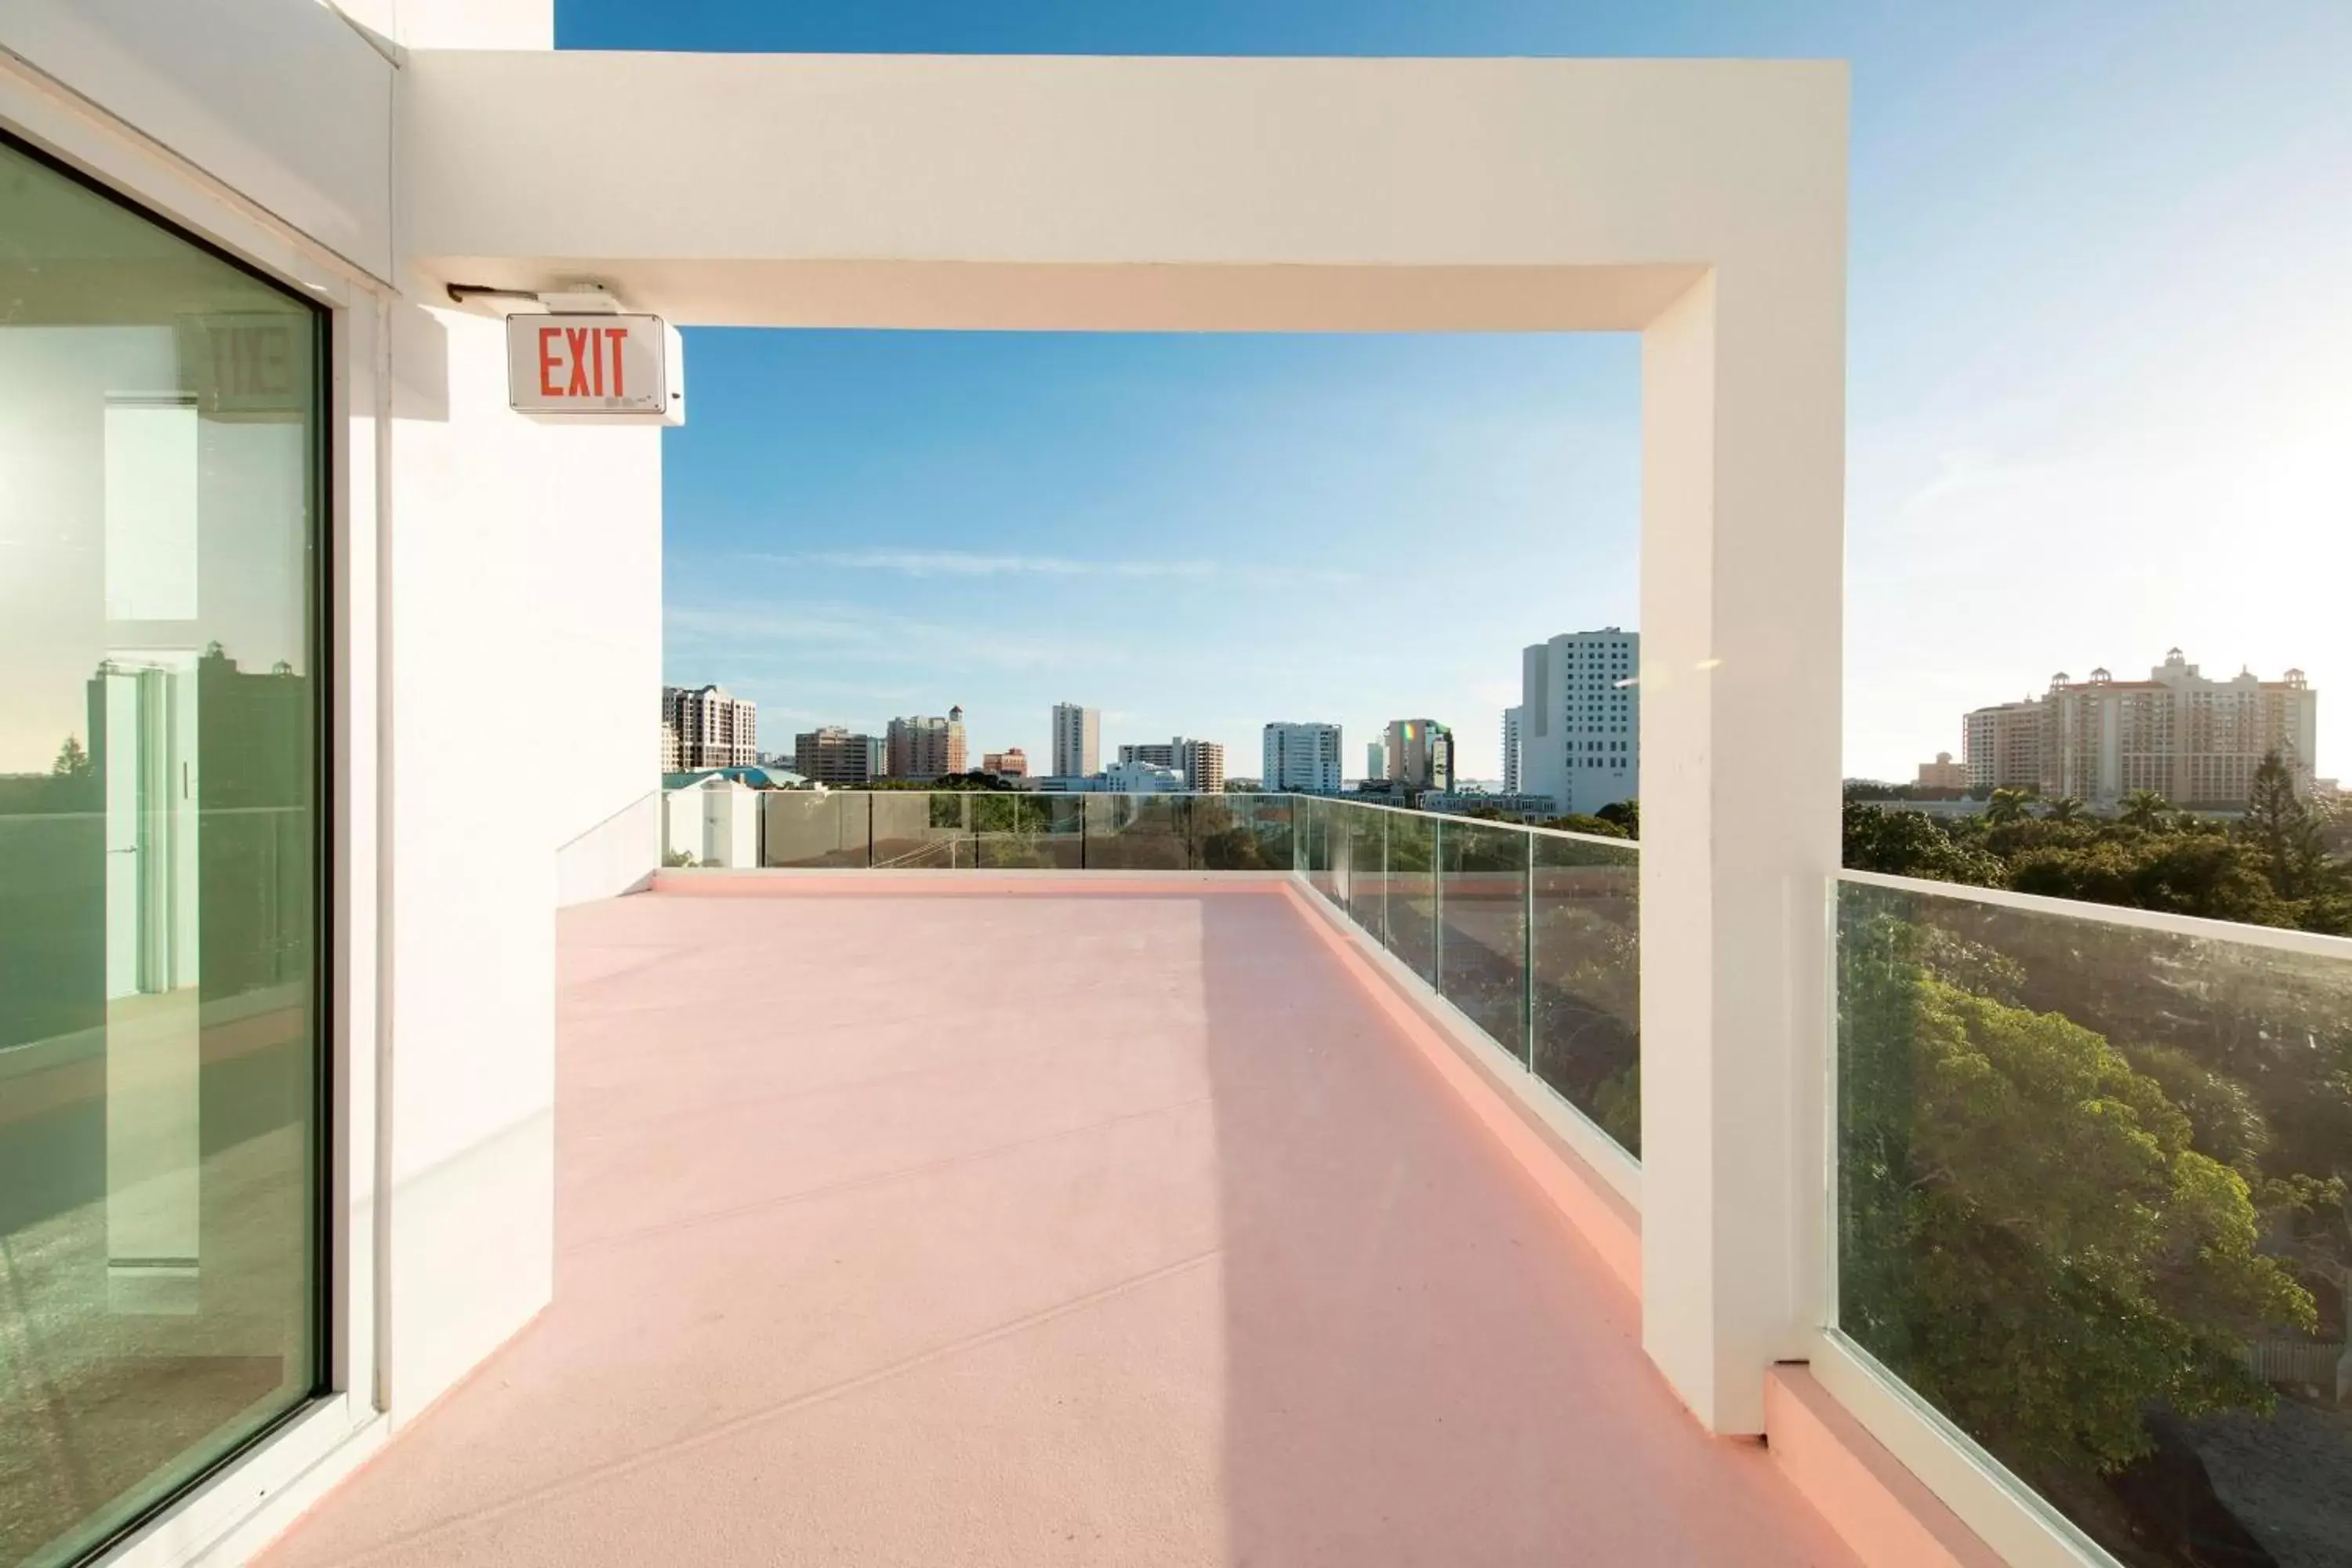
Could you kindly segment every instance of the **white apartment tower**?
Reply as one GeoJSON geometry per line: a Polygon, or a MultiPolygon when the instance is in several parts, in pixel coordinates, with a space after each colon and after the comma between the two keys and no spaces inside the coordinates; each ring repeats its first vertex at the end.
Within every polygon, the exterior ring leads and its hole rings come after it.
{"type": "Polygon", "coordinates": [[[1550,797],[1560,813],[1591,813],[1605,805],[1639,798],[1639,634],[1614,627],[1558,636],[1524,649],[1522,701],[1518,709],[1518,787],[1528,794],[1550,797]]]}
{"type": "Polygon", "coordinates": [[[676,737],[676,771],[758,765],[756,703],[732,697],[720,687],[710,685],[696,689],[663,688],[664,751],[669,752],[672,731],[676,737]]]}
{"type": "Polygon", "coordinates": [[[1332,794],[1341,790],[1341,729],[1337,723],[1272,721],[1264,727],[1262,788],[1270,793],[1297,792],[1332,794]]]}
{"type": "Polygon", "coordinates": [[[1521,743],[1522,710],[1515,706],[1504,710],[1502,725],[1502,781],[1504,794],[1520,794],[1522,784],[1521,743]]]}
{"type": "Polygon", "coordinates": [[[1052,710],[1052,775],[1064,778],[1089,777],[1100,771],[1099,710],[1069,703],[1056,703],[1052,710]]]}

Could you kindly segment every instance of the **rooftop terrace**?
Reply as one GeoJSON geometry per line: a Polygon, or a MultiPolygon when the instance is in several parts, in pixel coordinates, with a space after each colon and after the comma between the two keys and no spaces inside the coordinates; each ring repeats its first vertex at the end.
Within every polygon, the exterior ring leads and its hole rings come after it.
{"type": "Polygon", "coordinates": [[[278,1543],[269,1567],[547,1563],[1845,1563],[1853,1557],[1753,1441],[1708,1437],[1643,1354],[1633,1299],[1400,1021],[1383,983],[1299,897],[1271,879],[1151,883],[1053,876],[872,885],[769,879],[745,899],[665,891],[574,909],[562,925],[557,1289],[547,1312],[278,1543]]]}

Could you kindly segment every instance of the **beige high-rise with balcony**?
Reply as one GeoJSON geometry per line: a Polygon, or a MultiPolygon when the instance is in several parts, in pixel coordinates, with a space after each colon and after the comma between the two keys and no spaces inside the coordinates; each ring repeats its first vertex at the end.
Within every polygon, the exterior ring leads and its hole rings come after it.
{"type": "Polygon", "coordinates": [[[2043,705],[2038,699],[2031,699],[1979,709],[1963,716],[1964,753],[1968,788],[1984,790],[1998,788],[2040,789],[2042,774],[2043,705]]]}
{"type": "Polygon", "coordinates": [[[2144,681],[2118,681],[2105,668],[2095,669],[2084,682],[2055,677],[2045,698],[2042,787],[2046,795],[2109,803],[2137,789],[2150,789],[2184,806],[2225,808],[2246,804],[2256,769],[2272,751],[2282,755],[2302,792],[2309,793],[2315,746],[2316,697],[2302,669],[2288,669],[2282,679],[2265,682],[2245,668],[2223,681],[2207,678],[2175,647],[2144,681]]]}
{"type": "Polygon", "coordinates": [[[721,687],[710,685],[696,689],[665,687],[663,694],[664,749],[667,760],[672,728],[677,738],[676,771],[758,765],[757,703],[731,696],[721,687]]]}
{"type": "Polygon", "coordinates": [[[951,707],[946,717],[919,716],[891,719],[887,728],[887,770],[891,777],[922,780],[966,772],[967,759],[965,736],[961,706],[951,707]]]}

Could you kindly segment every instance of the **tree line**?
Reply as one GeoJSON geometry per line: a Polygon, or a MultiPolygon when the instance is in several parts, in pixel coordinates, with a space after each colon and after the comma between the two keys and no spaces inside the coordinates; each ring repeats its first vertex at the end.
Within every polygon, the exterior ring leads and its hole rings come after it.
{"type": "Polygon", "coordinates": [[[2273,751],[2257,768],[2246,813],[2231,823],[2177,810],[2158,793],[2142,788],[2125,796],[2112,816],[2094,816],[2078,797],[2042,801],[2021,790],[1995,790],[1980,815],[1942,819],[1900,807],[1849,798],[1844,808],[1843,862],[1849,868],[2115,905],[2334,934],[2352,934],[2352,855],[2347,855],[2346,828],[2326,807],[2298,794],[2286,762],[2273,751]]]}

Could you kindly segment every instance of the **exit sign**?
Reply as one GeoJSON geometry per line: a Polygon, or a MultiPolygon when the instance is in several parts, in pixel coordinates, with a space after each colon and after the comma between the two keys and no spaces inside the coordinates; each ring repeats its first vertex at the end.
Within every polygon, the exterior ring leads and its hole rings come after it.
{"type": "Polygon", "coordinates": [[[678,332],[656,316],[609,312],[515,314],[507,318],[510,407],[529,416],[551,421],[678,425],[683,423],[682,354],[678,332]]]}

